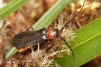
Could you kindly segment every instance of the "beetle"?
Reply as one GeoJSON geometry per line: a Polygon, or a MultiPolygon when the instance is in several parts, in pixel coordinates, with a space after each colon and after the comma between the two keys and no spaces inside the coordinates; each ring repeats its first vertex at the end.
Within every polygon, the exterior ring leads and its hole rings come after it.
{"type": "Polygon", "coordinates": [[[26,31],[18,34],[13,37],[13,44],[17,49],[24,48],[28,48],[34,45],[37,45],[39,42],[39,44],[44,43],[55,38],[59,38],[64,41],[70,49],[71,50],[74,62],[74,66],[76,66],[75,60],[74,53],[71,47],[68,43],[67,41],[66,43],[66,40],[60,35],[62,30],[66,27],[67,27],[68,24],[80,13],[83,8],[85,1],[84,1],[83,5],[78,13],[64,25],[60,30],[52,28],[53,27],[43,28],[39,30],[33,31],[26,31]]]}
{"type": "Polygon", "coordinates": [[[59,36],[59,35],[58,31],[59,33],[58,29],[55,29],[51,27],[47,28],[45,28],[35,31],[28,31],[20,33],[14,36],[13,41],[14,46],[18,49],[29,46],[37,45],[39,42],[39,44],[44,43],[49,40],[51,39],[55,39],[54,38],[59,36]]]}

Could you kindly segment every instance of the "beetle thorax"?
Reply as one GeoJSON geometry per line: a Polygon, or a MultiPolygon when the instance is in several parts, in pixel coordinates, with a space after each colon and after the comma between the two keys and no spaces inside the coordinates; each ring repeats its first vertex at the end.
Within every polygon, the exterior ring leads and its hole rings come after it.
{"type": "Polygon", "coordinates": [[[53,38],[57,37],[58,32],[57,31],[57,30],[51,27],[49,27],[46,31],[46,35],[48,39],[55,39],[53,38]]]}

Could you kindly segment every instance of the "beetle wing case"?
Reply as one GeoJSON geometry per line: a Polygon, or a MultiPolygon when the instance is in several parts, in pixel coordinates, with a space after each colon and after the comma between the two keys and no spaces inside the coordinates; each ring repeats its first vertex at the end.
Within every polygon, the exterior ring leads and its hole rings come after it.
{"type": "Polygon", "coordinates": [[[36,44],[40,43],[38,44],[43,43],[48,40],[45,33],[46,32],[46,28],[41,29],[36,31],[28,31],[20,33],[14,36],[13,41],[13,45],[17,48],[21,48],[29,46],[38,45],[36,44]]]}

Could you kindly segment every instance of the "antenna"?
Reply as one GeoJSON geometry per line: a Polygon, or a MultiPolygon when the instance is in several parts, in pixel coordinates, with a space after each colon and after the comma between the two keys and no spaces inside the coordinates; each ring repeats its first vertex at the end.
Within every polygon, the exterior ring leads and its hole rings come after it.
{"type": "MultiPolygon", "coordinates": [[[[73,49],[71,47],[67,41],[66,43],[66,41],[60,34],[59,36],[67,45],[70,50],[71,50],[73,58],[74,63],[74,67],[76,67],[76,63],[74,53],[73,49]]],[[[72,20],[76,18],[83,8],[86,0],[84,0],[83,5],[78,13],[65,24],[60,30],[60,33],[72,20]]]]}
{"type": "Polygon", "coordinates": [[[74,67],[76,67],[76,63],[75,59],[74,52],[68,42],[66,42],[66,40],[62,37],[59,35],[60,38],[65,42],[72,53],[74,63],[74,67]]]}
{"type": "Polygon", "coordinates": [[[84,0],[84,1],[83,5],[78,13],[66,23],[60,30],[60,33],[72,20],[76,18],[83,8],[86,0],[84,0]]]}

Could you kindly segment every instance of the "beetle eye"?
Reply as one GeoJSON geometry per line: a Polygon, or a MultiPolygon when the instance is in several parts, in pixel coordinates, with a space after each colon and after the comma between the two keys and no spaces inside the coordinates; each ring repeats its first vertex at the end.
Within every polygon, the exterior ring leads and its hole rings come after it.
{"type": "Polygon", "coordinates": [[[56,35],[55,33],[57,39],[59,36],[59,30],[57,29],[55,29],[56,33],[56,35]]]}

